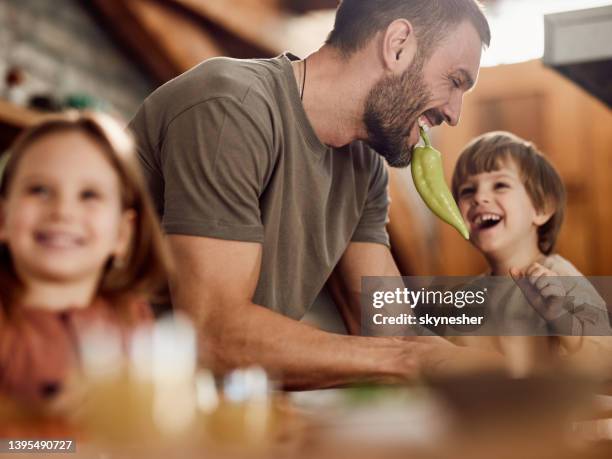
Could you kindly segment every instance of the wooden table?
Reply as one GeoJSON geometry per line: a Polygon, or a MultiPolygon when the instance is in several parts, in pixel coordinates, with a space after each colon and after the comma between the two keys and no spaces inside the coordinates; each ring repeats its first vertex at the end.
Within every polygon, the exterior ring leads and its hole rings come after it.
{"type": "MultiPolygon", "coordinates": [[[[268,457],[377,459],[382,458],[480,458],[595,459],[612,457],[611,439],[597,438],[600,433],[592,420],[606,414],[608,409],[593,394],[596,386],[587,381],[549,377],[515,380],[492,375],[479,375],[458,379],[433,381],[409,387],[378,389],[344,389],[291,394],[277,392],[263,416],[268,418],[255,433],[244,427],[248,414],[241,408],[227,404],[211,414],[200,417],[189,434],[174,441],[162,441],[154,436],[139,439],[135,433],[132,444],[124,440],[99,446],[82,426],[61,417],[30,419],[23,418],[18,422],[0,422],[0,437],[71,437],[77,440],[78,452],[65,457],[78,458],[99,457],[100,449],[109,457],[194,457],[221,458],[268,457]]],[[[117,406],[117,423],[122,422],[122,406],[117,406]]]]}

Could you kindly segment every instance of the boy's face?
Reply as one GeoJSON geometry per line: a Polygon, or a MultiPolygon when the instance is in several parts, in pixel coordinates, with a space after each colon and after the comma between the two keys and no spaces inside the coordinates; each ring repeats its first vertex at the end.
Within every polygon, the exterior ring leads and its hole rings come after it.
{"type": "Polygon", "coordinates": [[[546,222],[549,216],[536,211],[524,185],[521,179],[520,173],[513,161],[507,160],[497,171],[485,172],[470,177],[458,188],[458,204],[463,217],[468,224],[470,232],[470,240],[483,254],[510,253],[527,248],[537,248],[537,228],[546,222]]]}

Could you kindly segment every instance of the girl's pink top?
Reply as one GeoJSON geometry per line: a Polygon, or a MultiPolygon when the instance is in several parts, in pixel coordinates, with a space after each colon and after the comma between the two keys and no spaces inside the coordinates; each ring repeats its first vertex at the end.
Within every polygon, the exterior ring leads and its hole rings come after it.
{"type": "Polygon", "coordinates": [[[120,311],[116,310],[107,302],[98,298],[88,308],[72,308],[60,312],[24,307],[15,310],[9,319],[5,318],[0,304],[0,394],[26,401],[44,401],[52,399],[62,392],[68,377],[80,368],[79,345],[83,336],[94,327],[103,326],[112,328],[120,333],[125,345],[130,334],[136,326],[151,323],[153,316],[148,302],[137,300],[122,306],[120,311]]]}

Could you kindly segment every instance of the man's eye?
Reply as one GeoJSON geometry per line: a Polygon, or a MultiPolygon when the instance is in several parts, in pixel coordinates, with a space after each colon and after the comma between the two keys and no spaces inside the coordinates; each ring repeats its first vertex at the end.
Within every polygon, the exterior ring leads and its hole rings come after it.
{"type": "Polygon", "coordinates": [[[461,82],[458,80],[454,78],[453,77],[452,82],[454,87],[458,89],[461,87],[461,82]]]}

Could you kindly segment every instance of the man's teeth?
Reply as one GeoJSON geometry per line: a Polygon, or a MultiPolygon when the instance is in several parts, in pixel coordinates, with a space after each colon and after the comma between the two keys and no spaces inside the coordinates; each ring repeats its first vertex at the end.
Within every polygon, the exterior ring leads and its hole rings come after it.
{"type": "Polygon", "coordinates": [[[483,214],[479,215],[475,218],[474,223],[479,226],[483,224],[483,223],[492,222],[498,222],[501,220],[501,216],[494,214],[483,214]]]}
{"type": "Polygon", "coordinates": [[[418,118],[418,125],[426,131],[426,132],[429,131],[430,127],[427,120],[424,116],[422,116],[418,118]]]}

